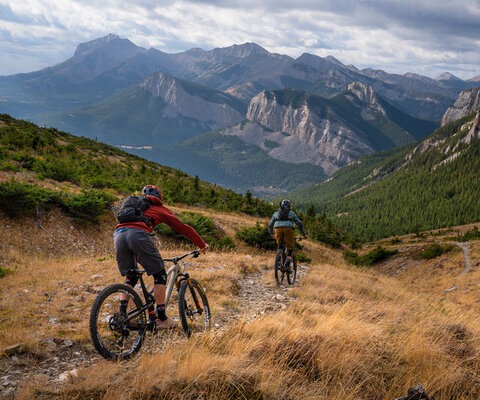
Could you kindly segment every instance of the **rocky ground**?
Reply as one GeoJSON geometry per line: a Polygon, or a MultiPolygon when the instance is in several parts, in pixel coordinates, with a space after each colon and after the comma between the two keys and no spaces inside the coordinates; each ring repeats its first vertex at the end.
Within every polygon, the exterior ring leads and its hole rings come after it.
{"type": "MultiPolygon", "coordinates": [[[[6,400],[14,399],[19,386],[31,381],[41,382],[47,385],[59,385],[67,381],[71,376],[75,376],[80,369],[88,367],[98,362],[101,358],[94,350],[92,346],[74,342],[68,339],[44,338],[42,342],[42,347],[47,350],[39,354],[24,352],[21,346],[15,346],[6,350],[6,356],[0,358],[0,398],[6,400]]],[[[295,301],[287,292],[292,288],[287,285],[276,285],[272,269],[245,276],[240,283],[241,288],[239,294],[240,299],[239,304],[240,309],[225,314],[212,317],[212,330],[222,330],[234,323],[240,318],[250,321],[267,314],[276,312],[287,307],[291,301],[295,301]]],[[[176,341],[185,340],[183,334],[179,333],[174,335],[170,334],[167,341],[164,335],[153,340],[148,336],[141,351],[150,354],[161,351],[176,341]]],[[[296,286],[300,283],[308,270],[308,266],[298,266],[296,286]]]]}

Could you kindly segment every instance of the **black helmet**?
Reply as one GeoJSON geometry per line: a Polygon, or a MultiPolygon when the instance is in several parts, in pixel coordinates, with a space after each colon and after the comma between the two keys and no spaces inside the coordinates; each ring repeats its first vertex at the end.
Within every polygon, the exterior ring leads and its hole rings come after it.
{"type": "Polygon", "coordinates": [[[291,201],[287,199],[285,199],[281,201],[280,206],[285,208],[290,209],[291,207],[291,201]]]}
{"type": "Polygon", "coordinates": [[[142,194],[144,195],[148,195],[160,198],[161,200],[163,197],[162,193],[160,190],[157,186],[151,185],[146,185],[142,190],[142,194]]]}

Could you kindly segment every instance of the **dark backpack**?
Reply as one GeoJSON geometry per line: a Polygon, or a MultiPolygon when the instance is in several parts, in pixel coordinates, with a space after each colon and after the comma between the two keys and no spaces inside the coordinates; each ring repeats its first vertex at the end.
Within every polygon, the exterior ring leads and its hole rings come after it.
{"type": "Polygon", "coordinates": [[[122,201],[121,205],[117,214],[117,219],[119,223],[132,222],[143,222],[149,225],[151,224],[150,220],[144,215],[144,211],[150,207],[151,205],[150,201],[148,200],[146,196],[130,196],[122,201]]]}
{"type": "Polygon", "coordinates": [[[278,220],[290,220],[289,215],[290,210],[289,209],[284,207],[280,207],[277,212],[278,212],[278,220]]]}

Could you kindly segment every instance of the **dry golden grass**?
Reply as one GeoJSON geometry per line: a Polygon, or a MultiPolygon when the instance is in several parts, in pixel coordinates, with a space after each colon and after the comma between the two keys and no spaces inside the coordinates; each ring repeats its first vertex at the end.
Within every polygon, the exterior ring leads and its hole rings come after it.
{"type": "MultiPolygon", "coordinates": [[[[92,366],[79,369],[78,375],[63,385],[49,386],[35,378],[25,382],[18,394],[18,399],[151,399],[158,398],[181,399],[393,399],[406,393],[408,387],[422,383],[429,395],[441,400],[480,398],[480,321],[479,317],[480,247],[478,242],[469,242],[472,269],[464,274],[463,252],[456,250],[429,261],[414,260],[411,250],[402,252],[375,268],[359,269],[345,264],[340,252],[306,241],[304,250],[313,261],[300,285],[289,290],[288,294],[296,299],[284,310],[248,321],[239,296],[240,283],[244,277],[261,275],[259,279],[267,286],[274,280],[271,265],[273,254],[242,248],[226,253],[212,253],[191,262],[190,273],[206,286],[214,320],[226,321],[221,328],[188,340],[179,334],[160,338],[158,352],[145,351],[131,361],[120,364],[99,360],[92,366]]],[[[120,280],[111,251],[109,234],[103,232],[87,238],[74,234],[75,244],[66,240],[63,255],[54,258],[38,251],[33,243],[30,252],[27,241],[48,243],[41,235],[43,229],[22,235],[20,243],[2,227],[2,242],[7,246],[0,263],[13,266],[15,272],[1,279],[0,299],[0,348],[21,341],[33,353],[42,353],[42,339],[49,337],[72,339],[93,355],[88,333],[88,314],[97,289],[120,280]],[[89,250],[91,242],[97,251],[89,250]]],[[[233,230],[240,226],[255,223],[255,219],[241,216],[216,215],[218,221],[233,230]]],[[[166,245],[162,252],[165,258],[183,251],[166,245]]],[[[423,243],[403,241],[398,248],[423,243]]],[[[68,224],[62,222],[59,232],[69,232],[68,224]]],[[[58,249],[62,242],[55,241],[49,245],[58,249]]],[[[44,229],[50,230],[52,225],[45,223],[44,229]]]]}

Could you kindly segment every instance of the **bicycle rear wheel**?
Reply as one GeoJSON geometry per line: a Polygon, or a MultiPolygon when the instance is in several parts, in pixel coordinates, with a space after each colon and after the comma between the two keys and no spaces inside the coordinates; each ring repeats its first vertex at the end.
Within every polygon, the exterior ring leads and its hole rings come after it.
{"type": "Polygon", "coordinates": [[[107,287],[100,292],[93,303],[90,315],[89,328],[92,341],[95,348],[104,358],[111,360],[126,360],[141,349],[147,325],[147,319],[145,310],[142,310],[143,303],[139,296],[130,286],[123,284],[114,284],[107,287]],[[120,302],[123,294],[129,299],[126,312],[120,312],[120,302]]]}
{"type": "Polygon", "coordinates": [[[297,264],[295,256],[293,256],[293,259],[290,266],[290,271],[288,272],[286,272],[287,277],[287,281],[289,285],[294,285],[296,281],[297,269],[297,264]]]}
{"type": "Polygon", "coordinates": [[[285,260],[285,255],[282,249],[278,249],[276,253],[275,260],[274,269],[275,277],[277,284],[279,284],[283,283],[285,273],[282,271],[285,260]]]}
{"type": "Polygon", "coordinates": [[[183,280],[180,285],[179,292],[179,314],[183,330],[184,330],[188,337],[195,333],[200,333],[205,331],[209,328],[211,315],[207,297],[200,283],[194,279],[190,279],[191,283],[190,287],[187,280],[183,280]]]}

